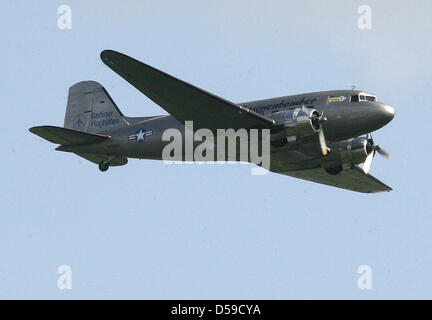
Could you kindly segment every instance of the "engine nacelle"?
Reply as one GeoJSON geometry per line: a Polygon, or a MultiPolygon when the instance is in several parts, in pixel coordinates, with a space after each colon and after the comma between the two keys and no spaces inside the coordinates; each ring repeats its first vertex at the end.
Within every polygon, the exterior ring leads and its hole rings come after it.
{"type": "Polygon", "coordinates": [[[284,120],[285,130],[287,137],[294,136],[299,138],[308,136],[312,135],[316,133],[320,130],[320,125],[318,121],[319,115],[318,111],[314,110],[315,109],[303,111],[301,108],[296,108],[298,109],[288,111],[284,113],[284,120]],[[310,116],[315,115],[315,118],[310,116]]]}
{"type": "Polygon", "coordinates": [[[363,137],[346,140],[335,143],[331,145],[332,154],[335,155],[328,164],[324,167],[327,173],[333,175],[339,174],[342,170],[347,169],[351,169],[356,165],[365,162],[367,156],[371,151],[368,142],[367,138],[363,137]]]}
{"type": "Polygon", "coordinates": [[[320,130],[319,117],[319,112],[314,109],[309,109],[295,108],[297,109],[285,111],[274,114],[274,119],[278,121],[284,123],[284,133],[286,140],[290,143],[296,142],[300,139],[304,137],[310,136],[316,133],[320,130]]]}
{"type": "Polygon", "coordinates": [[[363,137],[358,137],[360,138],[356,138],[342,141],[337,143],[332,146],[332,150],[337,152],[338,155],[343,166],[349,165],[351,166],[359,164],[364,162],[367,156],[371,152],[368,149],[368,142],[367,138],[363,137]]]}

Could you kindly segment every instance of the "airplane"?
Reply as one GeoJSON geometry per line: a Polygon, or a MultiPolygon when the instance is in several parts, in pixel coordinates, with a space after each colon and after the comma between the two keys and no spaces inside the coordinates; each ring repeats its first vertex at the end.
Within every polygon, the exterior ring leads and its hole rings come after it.
{"type": "Polygon", "coordinates": [[[56,150],[73,153],[98,165],[103,172],[112,166],[121,166],[127,164],[129,158],[162,160],[162,149],[169,143],[162,140],[163,132],[171,127],[177,129],[185,136],[185,121],[193,121],[194,130],[205,128],[215,133],[218,129],[268,129],[270,133],[270,171],[276,173],[357,192],[372,193],[393,190],[388,186],[368,173],[376,152],[390,159],[390,154],[372,140],[371,133],[388,124],[395,117],[395,108],[378,101],[376,95],[356,89],[322,91],[241,103],[234,103],[210,93],[124,54],[111,50],[103,50],[100,55],[102,62],[154,102],[167,111],[169,115],[142,117],[128,117],[123,114],[102,85],[94,81],[82,81],[69,88],[66,113],[63,127],[45,125],[32,127],[29,131],[51,142],[59,145],[56,150]]]}

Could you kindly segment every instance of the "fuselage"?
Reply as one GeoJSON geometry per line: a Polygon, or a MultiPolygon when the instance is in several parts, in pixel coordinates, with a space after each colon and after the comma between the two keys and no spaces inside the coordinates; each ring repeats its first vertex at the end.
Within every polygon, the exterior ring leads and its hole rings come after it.
{"type": "MultiPolygon", "coordinates": [[[[329,144],[357,137],[374,131],[382,127],[392,120],[395,114],[394,109],[387,104],[377,101],[376,97],[363,91],[353,90],[333,90],[317,92],[239,103],[240,105],[270,118],[277,118],[281,113],[298,108],[316,109],[326,120],[322,125],[326,139],[329,144]]],[[[112,139],[97,146],[85,147],[79,152],[86,152],[86,148],[107,154],[120,154],[129,158],[152,159],[162,159],[162,150],[168,142],[162,140],[162,135],[165,130],[173,128],[179,130],[184,138],[185,126],[170,115],[150,117],[124,117],[127,124],[127,131],[124,127],[115,131],[107,130],[112,139]],[[151,134],[147,136],[138,144],[136,140],[130,139],[130,135],[140,130],[151,134]]],[[[317,165],[318,161],[322,158],[317,135],[302,139],[301,145],[271,146],[271,154],[276,164],[278,158],[283,159],[285,164],[288,158],[292,164],[292,169],[308,166],[312,167],[317,165]]]]}

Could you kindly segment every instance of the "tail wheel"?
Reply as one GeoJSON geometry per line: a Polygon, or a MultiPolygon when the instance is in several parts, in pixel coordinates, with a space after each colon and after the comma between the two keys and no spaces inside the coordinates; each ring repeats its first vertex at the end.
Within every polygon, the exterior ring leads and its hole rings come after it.
{"type": "Polygon", "coordinates": [[[103,161],[104,162],[100,162],[99,165],[99,170],[103,172],[107,171],[109,168],[109,162],[103,161]]]}

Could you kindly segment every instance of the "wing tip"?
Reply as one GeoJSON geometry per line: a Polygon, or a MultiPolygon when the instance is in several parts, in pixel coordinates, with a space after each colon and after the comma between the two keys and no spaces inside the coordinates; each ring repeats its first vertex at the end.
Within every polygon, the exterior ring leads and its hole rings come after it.
{"type": "Polygon", "coordinates": [[[105,50],[101,51],[100,56],[101,59],[103,60],[105,56],[109,54],[112,50],[108,49],[103,49],[105,50]]]}
{"type": "Polygon", "coordinates": [[[116,55],[124,55],[121,53],[110,49],[106,49],[102,51],[101,50],[100,57],[103,62],[105,62],[111,60],[110,58],[111,58],[116,55]]]}

